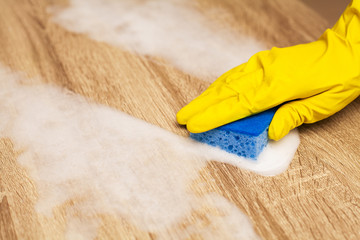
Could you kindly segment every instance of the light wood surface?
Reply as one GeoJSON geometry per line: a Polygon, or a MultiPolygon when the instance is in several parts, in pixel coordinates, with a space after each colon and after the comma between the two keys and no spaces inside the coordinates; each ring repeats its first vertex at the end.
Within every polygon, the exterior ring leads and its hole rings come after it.
{"type": "MultiPolygon", "coordinates": [[[[229,165],[213,162],[203,169],[198,184],[194,183],[193,188],[200,194],[215,191],[233,203],[250,218],[257,233],[264,239],[360,239],[360,101],[359,98],[342,111],[330,118],[315,124],[300,127],[301,144],[288,170],[279,176],[265,177],[229,165]]],[[[187,131],[176,124],[175,115],[178,110],[204,90],[210,83],[195,78],[167,65],[161,64],[161,60],[152,61],[150,57],[143,57],[106,44],[94,41],[83,35],[71,33],[50,21],[50,17],[45,10],[50,1],[40,0],[0,0],[0,62],[16,71],[23,71],[30,77],[41,76],[43,80],[66,88],[91,99],[96,102],[110,106],[180,135],[187,136],[187,131]],[[170,83],[169,78],[176,80],[170,83]]],[[[271,46],[286,46],[315,40],[328,27],[326,22],[314,12],[298,1],[280,0],[249,0],[235,1],[197,0],[199,9],[218,5],[227,10],[228,15],[222,19],[223,23],[254,37],[271,46]]],[[[0,239],[38,239],[61,238],[65,222],[64,211],[62,207],[55,210],[54,220],[45,220],[34,209],[37,197],[36,187],[24,168],[16,162],[17,154],[10,139],[2,138],[0,142],[0,239]]],[[[141,231],[122,220],[103,216],[103,226],[99,231],[98,239],[155,239],[154,234],[141,231]]]]}

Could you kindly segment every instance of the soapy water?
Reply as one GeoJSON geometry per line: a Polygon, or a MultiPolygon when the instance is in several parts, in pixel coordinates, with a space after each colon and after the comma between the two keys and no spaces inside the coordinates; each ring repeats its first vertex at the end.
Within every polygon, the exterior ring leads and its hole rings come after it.
{"type": "MultiPolygon", "coordinates": [[[[220,29],[216,27],[216,22],[206,17],[205,11],[211,11],[211,14],[222,14],[221,9],[202,9],[203,13],[197,12],[193,1],[187,0],[157,0],[153,1],[139,0],[70,0],[67,8],[52,6],[47,9],[52,15],[52,20],[71,31],[85,34],[96,40],[106,42],[112,45],[121,47],[145,55],[151,55],[164,58],[171,64],[186,72],[199,77],[204,76],[218,76],[231,68],[245,61],[256,52],[264,50],[265,46],[260,43],[255,39],[244,36],[229,29],[220,29]]],[[[227,159],[223,161],[251,170],[264,175],[274,175],[286,170],[293,157],[299,143],[298,132],[294,130],[278,143],[271,141],[255,162],[244,159],[234,159],[233,155],[224,153],[220,159],[224,159],[225,154],[227,159]]]]}
{"type": "MultiPolygon", "coordinates": [[[[295,130],[279,142],[270,142],[257,161],[242,158],[180,136],[105,106],[89,102],[81,96],[57,87],[38,83],[26,84],[29,80],[4,68],[0,68],[0,136],[11,138],[16,149],[22,152],[18,160],[27,170],[37,186],[39,197],[36,207],[38,212],[50,216],[54,208],[70,200],[75,200],[68,213],[68,224],[65,235],[68,239],[96,237],[99,223],[95,216],[102,214],[116,215],[143,231],[150,231],[166,239],[167,229],[176,228],[179,239],[189,238],[193,233],[206,239],[257,239],[249,219],[234,205],[216,193],[199,196],[192,192],[191,185],[210,160],[227,163],[265,175],[279,174],[287,168],[299,144],[298,134],[295,130]],[[214,209],[207,214],[207,225],[199,220],[180,230],[176,227],[193,212],[203,208],[214,209]]],[[[238,38],[229,30],[217,31],[209,27],[209,21],[189,6],[189,1],[163,0],[157,1],[71,0],[69,8],[61,9],[51,8],[54,21],[72,31],[86,34],[95,39],[145,55],[159,56],[183,71],[199,77],[216,76],[248,59],[255,52],[263,50],[263,46],[252,39],[244,37],[238,38]]]]}
{"type": "Polygon", "coordinates": [[[191,5],[195,2],[188,0],[163,0],[151,1],[129,0],[69,0],[70,7],[64,8],[53,6],[49,8],[53,21],[73,32],[82,33],[96,40],[105,42],[140,54],[161,57],[174,66],[187,73],[206,79],[214,79],[226,71],[246,61],[254,54],[259,51],[264,50],[265,46],[251,37],[247,37],[224,27],[217,26],[216,22],[204,16],[204,11],[211,11],[212,15],[222,15],[221,9],[213,8],[199,12],[191,5]]]}
{"type": "Polygon", "coordinates": [[[87,236],[89,226],[95,226],[92,230],[96,233],[97,222],[93,220],[96,214],[115,214],[142,230],[160,233],[178,224],[194,211],[203,207],[215,208],[221,214],[209,215],[209,225],[200,224],[199,229],[189,226],[179,236],[184,236],[190,232],[206,236],[212,231],[214,235],[225,232],[233,237],[240,235],[245,239],[253,239],[257,238],[247,217],[227,200],[217,194],[198,196],[191,191],[191,184],[210,160],[229,163],[264,174],[275,174],[285,169],[292,158],[298,143],[297,134],[291,133],[282,141],[270,143],[257,162],[247,160],[175,134],[105,106],[89,102],[81,96],[57,87],[43,84],[25,84],[30,81],[16,73],[11,73],[7,68],[0,68],[0,136],[11,138],[16,149],[21,152],[18,162],[25,167],[36,184],[39,196],[35,209],[42,214],[50,216],[53,208],[73,199],[81,199],[73,202],[72,210],[68,213],[70,220],[67,236],[87,236]],[[74,211],[89,220],[76,221],[78,214],[70,214],[74,211]],[[72,226],[80,221],[82,226],[72,226]],[[77,232],[85,229],[87,232],[77,232]]]}

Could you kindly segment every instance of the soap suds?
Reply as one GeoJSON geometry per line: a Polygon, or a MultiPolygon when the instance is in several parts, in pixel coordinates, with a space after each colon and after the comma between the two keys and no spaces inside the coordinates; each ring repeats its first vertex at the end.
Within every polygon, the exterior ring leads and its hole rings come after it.
{"type": "Polygon", "coordinates": [[[78,240],[82,240],[95,239],[97,235],[97,228],[99,223],[95,220],[89,221],[87,220],[83,221],[82,219],[78,218],[72,218],[70,217],[67,223],[66,231],[65,234],[65,238],[70,240],[74,239],[78,240]]]}
{"type": "Polygon", "coordinates": [[[124,219],[141,230],[152,232],[168,240],[167,229],[175,228],[195,211],[205,207],[221,214],[207,214],[208,222],[204,224],[197,223],[199,219],[193,224],[179,232],[176,238],[181,239],[186,235],[196,234],[207,238],[209,232],[225,232],[230,236],[244,235],[244,239],[258,239],[247,217],[239,211],[237,207],[221,196],[199,196],[192,192],[191,185],[198,176],[199,171],[205,167],[209,160],[227,160],[227,155],[218,150],[177,135],[108,107],[89,102],[85,99],[66,90],[45,84],[36,84],[17,73],[11,73],[7,68],[0,68],[0,136],[10,138],[20,155],[18,160],[27,170],[37,187],[39,197],[36,206],[36,211],[50,218],[54,208],[70,201],[72,205],[67,208],[67,227],[65,235],[70,238],[79,236],[90,238],[96,236],[98,224],[97,216],[106,214],[124,219]]]}
{"type": "MultiPolygon", "coordinates": [[[[56,206],[72,201],[71,209],[67,209],[67,228],[64,234],[68,239],[90,239],[96,237],[99,220],[95,217],[101,214],[115,215],[142,230],[152,232],[168,240],[167,229],[175,228],[194,212],[206,208],[206,223],[198,219],[181,230],[177,230],[177,238],[182,239],[195,235],[208,239],[258,239],[248,218],[226,199],[214,193],[199,197],[191,191],[191,184],[210,160],[224,162],[265,175],[275,175],[285,170],[292,159],[299,143],[299,136],[295,130],[279,142],[271,142],[256,161],[244,159],[177,135],[108,107],[89,102],[82,97],[58,87],[35,83],[0,66],[0,137],[7,137],[12,140],[16,149],[21,152],[18,161],[25,167],[36,184],[39,198],[35,208],[42,214],[50,216],[56,206]]],[[[201,77],[215,77],[246,60],[264,47],[253,39],[234,35],[231,31],[213,29],[210,21],[191,8],[190,1],[164,0],[156,1],[116,0],[70,0],[70,8],[59,9],[51,8],[54,21],[72,31],[86,34],[95,39],[145,55],[159,56],[183,71],[201,77]]]]}
{"type": "Polygon", "coordinates": [[[242,214],[236,206],[229,203],[227,199],[213,193],[206,196],[207,201],[212,202],[212,206],[206,206],[205,214],[206,215],[202,217],[206,220],[209,219],[211,220],[209,226],[205,229],[201,229],[201,224],[204,224],[201,221],[187,227],[186,230],[187,235],[184,235],[184,239],[190,239],[191,234],[196,234],[201,236],[205,239],[249,239],[249,236],[254,237],[253,239],[260,239],[253,235],[253,230],[251,225],[246,218],[239,218],[238,216],[242,214]],[[221,209],[220,211],[217,209],[221,209]]]}
{"type": "MultiPolygon", "coordinates": [[[[246,61],[255,53],[265,49],[265,46],[254,39],[235,32],[222,26],[216,27],[217,23],[197,11],[192,5],[192,0],[166,0],[150,1],[128,0],[70,0],[70,7],[62,8],[54,6],[48,9],[53,16],[53,21],[71,31],[86,34],[93,39],[104,42],[146,55],[161,57],[184,72],[200,77],[213,80],[226,71],[246,61]]],[[[203,9],[203,11],[212,11],[212,15],[225,14],[219,9],[203,9]]]]}
{"type": "MultiPolygon", "coordinates": [[[[258,51],[265,50],[265,46],[260,43],[255,39],[244,36],[230,29],[218,28],[216,22],[207,18],[206,14],[198,12],[190,0],[158,0],[154,1],[132,0],[69,0],[69,7],[64,8],[55,6],[49,8],[53,21],[71,31],[86,34],[96,40],[106,42],[141,54],[164,58],[171,64],[186,72],[205,79],[213,80],[226,71],[246,61],[258,51]]],[[[251,170],[264,175],[272,175],[279,174],[287,168],[296,151],[299,141],[297,130],[293,130],[278,143],[270,142],[257,161],[251,161],[235,158],[220,151],[216,160],[222,159],[226,162],[251,170]]],[[[211,15],[224,14],[221,9],[211,8],[202,11],[212,11],[211,15]]]]}

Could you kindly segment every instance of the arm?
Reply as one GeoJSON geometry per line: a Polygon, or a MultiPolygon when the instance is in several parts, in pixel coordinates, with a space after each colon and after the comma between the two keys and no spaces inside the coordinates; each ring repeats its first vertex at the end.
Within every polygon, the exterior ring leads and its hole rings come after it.
{"type": "Polygon", "coordinates": [[[180,124],[186,124],[189,131],[194,133],[203,132],[279,105],[283,104],[277,111],[269,127],[269,138],[278,140],[285,136],[290,130],[304,123],[313,123],[328,117],[339,111],[360,95],[360,0],[353,0],[348,6],[334,27],[328,30],[315,42],[284,48],[275,48],[257,53],[245,63],[223,74],[202,94],[178,112],[177,119],[180,124]]]}

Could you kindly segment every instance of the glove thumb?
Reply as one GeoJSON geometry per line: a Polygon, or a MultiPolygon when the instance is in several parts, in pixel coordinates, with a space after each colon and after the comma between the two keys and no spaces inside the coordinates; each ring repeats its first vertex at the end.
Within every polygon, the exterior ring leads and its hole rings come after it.
{"type": "Polygon", "coordinates": [[[295,102],[290,102],[280,107],[276,112],[269,127],[268,135],[270,139],[278,141],[286,135],[293,129],[299,126],[304,123],[304,121],[312,115],[309,109],[305,104],[300,101],[293,101],[295,102]]]}
{"type": "Polygon", "coordinates": [[[270,139],[279,140],[286,135],[293,129],[304,123],[314,123],[332,115],[339,111],[360,95],[357,87],[353,87],[347,90],[343,90],[343,87],[339,87],[317,95],[304,99],[289,102],[280,107],[276,112],[269,127],[268,135],[270,139]]]}

